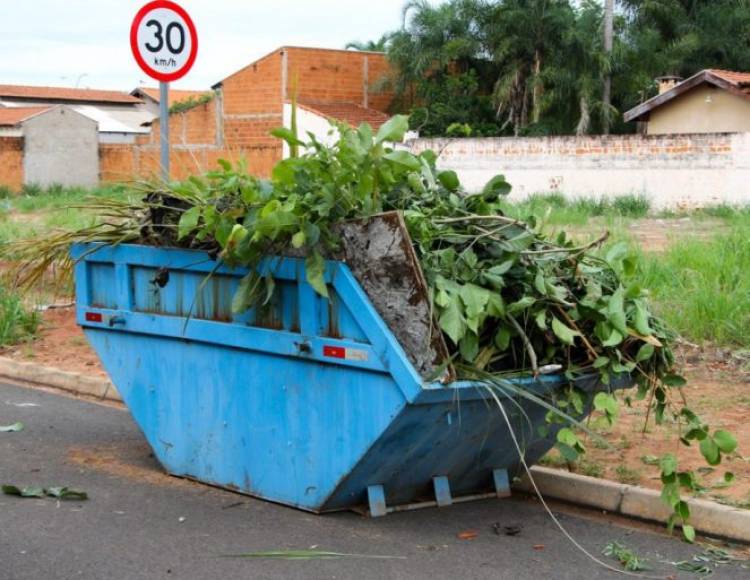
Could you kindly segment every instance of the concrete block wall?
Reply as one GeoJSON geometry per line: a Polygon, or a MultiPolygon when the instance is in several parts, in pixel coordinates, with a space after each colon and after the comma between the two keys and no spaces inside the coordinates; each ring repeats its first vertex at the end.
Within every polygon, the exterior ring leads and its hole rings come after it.
{"type": "Polygon", "coordinates": [[[8,187],[15,192],[20,191],[23,185],[23,137],[0,137],[0,185],[8,187]]]}
{"type": "Polygon", "coordinates": [[[24,141],[24,182],[37,184],[46,187],[52,185],[95,187],[99,182],[99,158],[98,154],[99,138],[98,123],[66,106],[60,106],[28,119],[23,123],[24,141]]]}
{"type": "Polygon", "coordinates": [[[415,153],[430,149],[440,153],[438,167],[455,170],[468,191],[479,191],[495,174],[504,174],[513,187],[511,199],[521,199],[535,193],[561,192],[572,197],[610,197],[628,194],[641,194],[650,198],[654,207],[689,208],[723,203],[750,204],[750,133],[716,133],[712,134],[587,136],[463,139],[418,139],[408,142],[407,146],[415,153]]]}

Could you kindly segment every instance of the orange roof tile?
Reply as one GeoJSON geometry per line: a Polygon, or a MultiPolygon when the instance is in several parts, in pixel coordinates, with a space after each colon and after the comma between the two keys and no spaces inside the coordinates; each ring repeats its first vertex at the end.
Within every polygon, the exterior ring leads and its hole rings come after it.
{"type": "Polygon", "coordinates": [[[709,72],[723,79],[732,84],[739,86],[750,84],[750,72],[744,72],[732,71],[717,69],[709,69],[709,72]]]}
{"type": "Polygon", "coordinates": [[[34,116],[50,109],[52,107],[0,107],[0,126],[5,127],[13,127],[34,116]]]}
{"type": "MultiPolygon", "coordinates": [[[[168,106],[172,106],[177,102],[181,102],[191,98],[196,99],[210,93],[210,91],[188,90],[174,89],[170,88],[169,93],[168,106]]],[[[131,93],[132,94],[139,91],[145,94],[158,103],[160,100],[160,92],[159,88],[149,87],[140,87],[131,93]]]]}
{"type": "Polygon", "coordinates": [[[72,88],[12,85],[0,85],[0,97],[43,100],[77,101],[100,102],[134,104],[142,102],[140,100],[124,92],[105,90],[78,89],[72,88]]]}
{"type": "Polygon", "coordinates": [[[362,123],[368,123],[372,128],[376,130],[387,121],[390,119],[390,116],[380,111],[349,102],[337,102],[307,101],[297,103],[300,107],[310,111],[326,118],[345,122],[353,127],[357,127],[362,123]]]}

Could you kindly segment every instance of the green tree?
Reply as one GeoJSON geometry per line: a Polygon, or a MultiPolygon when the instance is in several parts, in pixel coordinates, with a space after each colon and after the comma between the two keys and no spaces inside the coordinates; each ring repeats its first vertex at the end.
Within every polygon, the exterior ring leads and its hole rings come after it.
{"type": "Polygon", "coordinates": [[[362,42],[363,41],[352,41],[346,44],[345,48],[348,50],[350,49],[360,51],[385,52],[387,49],[391,34],[385,32],[379,39],[362,42]]]}

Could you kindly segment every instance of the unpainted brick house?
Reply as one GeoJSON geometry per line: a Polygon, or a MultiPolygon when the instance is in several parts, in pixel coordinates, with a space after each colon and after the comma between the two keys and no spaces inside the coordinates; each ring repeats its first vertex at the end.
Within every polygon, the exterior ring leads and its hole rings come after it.
{"type": "MultiPolygon", "coordinates": [[[[268,177],[274,164],[283,158],[284,152],[281,141],[269,134],[272,129],[289,124],[291,98],[295,93],[299,104],[298,125],[301,134],[308,130],[324,136],[329,127],[328,118],[344,121],[354,126],[365,121],[377,127],[389,118],[387,113],[393,97],[392,93],[378,89],[381,79],[388,74],[389,66],[383,53],[295,47],[281,47],[215,84],[213,101],[170,116],[171,172],[177,178],[214,168],[218,157],[233,160],[246,159],[251,173],[268,177]]],[[[102,179],[109,181],[118,181],[158,173],[160,127],[155,119],[150,135],[139,139],[136,147],[102,145],[102,179]]]]}

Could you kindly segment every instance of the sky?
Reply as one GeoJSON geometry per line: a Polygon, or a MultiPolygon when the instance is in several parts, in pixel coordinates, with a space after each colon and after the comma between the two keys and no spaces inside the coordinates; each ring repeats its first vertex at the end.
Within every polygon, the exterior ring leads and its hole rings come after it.
{"type": "MultiPolygon", "coordinates": [[[[146,0],[0,0],[0,84],[23,84],[124,90],[129,91],[142,84],[155,87],[156,81],[148,78],[138,67],[130,51],[129,32],[133,17],[146,0]]],[[[385,32],[400,27],[403,0],[176,0],[188,11],[196,25],[199,41],[198,56],[194,67],[187,76],[173,84],[174,88],[205,89],[281,45],[343,48],[348,41],[377,39],[385,32]]]]}

